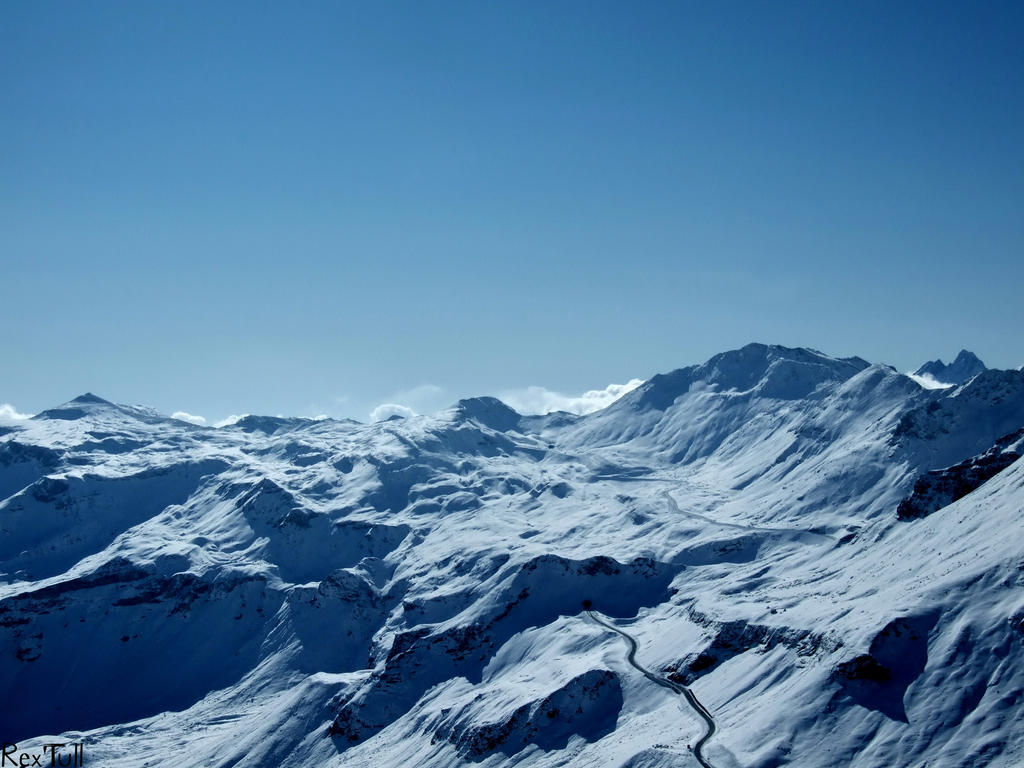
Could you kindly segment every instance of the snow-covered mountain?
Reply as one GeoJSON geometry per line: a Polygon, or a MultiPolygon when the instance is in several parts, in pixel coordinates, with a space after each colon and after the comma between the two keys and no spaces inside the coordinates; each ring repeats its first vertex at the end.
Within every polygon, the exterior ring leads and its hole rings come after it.
{"type": "Polygon", "coordinates": [[[373,423],[252,417],[216,430],[85,395],[26,420],[0,421],[0,739],[34,755],[48,742],[82,743],[88,765],[278,766],[698,766],[911,766],[1016,766],[1024,763],[1024,605],[1024,373],[954,365],[926,373],[955,387],[928,389],[891,367],[800,349],[751,345],[651,379],[605,409],[589,415],[522,416],[493,397],[464,400],[441,414],[373,423]],[[710,713],[715,733],[698,749],[706,722],[679,692],[684,685],[710,713]],[[624,639],[600,620],[636,639],[635,666],[624,639]]]}

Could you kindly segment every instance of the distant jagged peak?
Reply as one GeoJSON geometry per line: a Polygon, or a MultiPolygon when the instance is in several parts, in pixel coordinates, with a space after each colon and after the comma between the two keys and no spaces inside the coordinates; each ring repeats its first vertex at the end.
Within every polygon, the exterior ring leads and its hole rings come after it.
{"type": "Polygon", "coordinates": [[[699,381],[720,391],[746,392],[756,389],[762,396],[784,399],[805,397],[823,383],[845,381],[871,365],[860,357],[836,358],[810,348],[752,343],[741,348],[716,354],[705,363],[654,376],[638,389],[622,398],[623,407],[665,409],[699,381]]]}
{"type": "Polygon", "coordinates": [[[472,420],[482,425],[498,431],[506,431],[517,428],[522,417],[519,413],[497,398],[487,396],[459,399],[454,408],[454,417],[459,420],[472,420]]]}
{"type": "Polygon", "coordinates": [[[985,366],[980,359],[972,352],[962,348],[954,362],[954,365],[958,365],[972,362],[983,367],[985,366]]]}
{"type": "Polygon", "coordinates": [[[914,375],[929,378],[939,383],[953,385],[965,383],[978,374],[988,369],[983,362],[972,352],[962,349],[953,362],[947,365],[940,359],[927,362],[914,372],[914,375]]]}

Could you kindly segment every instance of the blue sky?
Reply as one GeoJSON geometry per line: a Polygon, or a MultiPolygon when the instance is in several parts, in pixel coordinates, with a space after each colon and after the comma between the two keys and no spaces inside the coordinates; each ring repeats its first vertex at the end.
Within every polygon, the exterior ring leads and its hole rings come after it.
{"type": "Polygon", "coordinates": [[[232,413],[325,414],[363,418],[381,401],[430,410],[463,396],[542,387],[573,394],[679,367],[754,340],[854,354],[907,369],[967,346],[993,366],[1020,366],[1024,323],[1024,5],[1015,2],[641,3],[131,3],[8,2],[0,5],[0,270],[5,321],[0,399],[30,413],[89,390],[115,400],[201,414],[212,421],[232,413]]]}

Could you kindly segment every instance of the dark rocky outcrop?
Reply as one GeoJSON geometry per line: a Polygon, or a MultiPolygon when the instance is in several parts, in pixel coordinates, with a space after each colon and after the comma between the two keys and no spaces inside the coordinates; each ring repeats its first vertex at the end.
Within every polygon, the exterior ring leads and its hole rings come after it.
{"type": "Polygon", "coordinates": [[[947,468],[929,471],[919,476],[915,482],[912,493],[899,503],[896,516],[901,520],[911,520],[925,517],[972,492],[1020,458],[1020,444],[1024,439],[1024,428],[999,439],[993,447],[984,453],[947,468]]]}
{"type": "Polygon", "coordinates": [[[689,685],[702,676],[710,672],[729,659],[751,650],[768,651],[778,646],[783,646],[794,650],[801,657],[812,656],[821,652],[830,653],[842,648],[842,641],[832,635],[817,633],[808,630],[782,626],[771,626],[740,621],[718,622],[705,614],[691,609],[689,616],[696,623],[713,632],[710,642],[701,649],[665,667],[663,671],[667,678],[677,683],[689,685]]]}

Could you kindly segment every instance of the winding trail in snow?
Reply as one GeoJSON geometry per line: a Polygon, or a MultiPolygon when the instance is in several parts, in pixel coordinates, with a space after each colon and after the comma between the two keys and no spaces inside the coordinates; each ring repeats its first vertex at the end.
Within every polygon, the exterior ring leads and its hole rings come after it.
{"type": "Polygon", "coordinates": [[[835,537],[808,531],[802,529],[749,526],[717,520],[681,507],[669,491],[664,491],[660,494],[677,514],[687,516],[717,527],[738,530],[747,533],[761,533],[809,543],[817,543],[831,545],[835,544],[835,537]]]}
{"type": "Polygon", "coordinates": [[[627,658],[628,663],[640,672],[650,681],[684,696],[689,704],[706,724],[707,729],[705,733],[695,744],[693,750],[694,755],[703,768],[715,768],[703,755],[703,748],[707,741],[713,736],[717,729],[713,715],[705,708],[689,688],[654,674],[639,664],[635,659],[638,648],[638,643],[634,637],[616,626],[598,617],[593,610],[585,609],[586,614],[596,623],[622,636],[628,642],[630,649],[627,658]]]}

